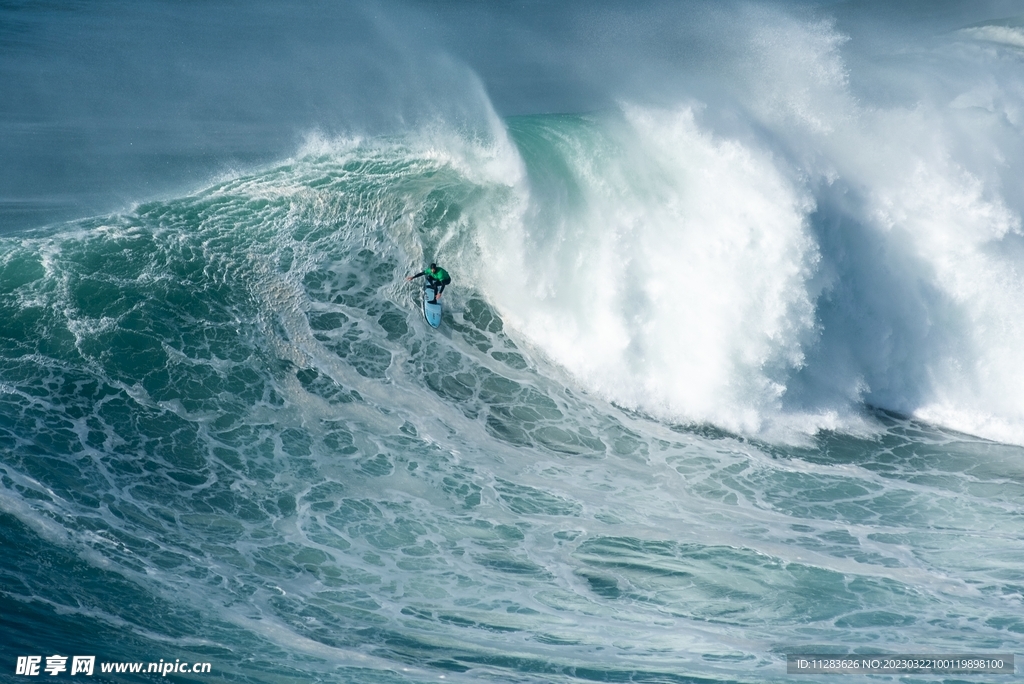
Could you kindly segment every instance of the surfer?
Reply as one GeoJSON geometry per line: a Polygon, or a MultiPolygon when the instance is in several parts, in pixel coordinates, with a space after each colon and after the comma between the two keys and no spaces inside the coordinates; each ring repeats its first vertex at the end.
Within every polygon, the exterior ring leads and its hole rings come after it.
{"type": "Polygon", "coordinates": [[[429,303],[436,303],[443,291],[446,285],[451,284],[451,277],[445,269],[438,267],[436,263],[431,263],[427,269],[411,276],[407,276],[406,280],[410,281],[421,276],[425,276],[427,285],[434,293],[433,298],[429,303]]]}

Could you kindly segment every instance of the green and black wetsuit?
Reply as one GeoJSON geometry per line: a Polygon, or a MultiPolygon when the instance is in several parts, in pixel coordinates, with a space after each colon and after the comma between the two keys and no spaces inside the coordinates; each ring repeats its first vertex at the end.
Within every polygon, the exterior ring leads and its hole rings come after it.
{"type": "Polygon", "coordinates": [[[423,271],[411,276],[412,280],[421,276],[426,276],[426,284],[434,293],[432,302],[436,302],[437,297],[444,291],[446,285],[451,284],[451,277],[445,269],[436,266],[432,268],[429,267],[423,271]]]}

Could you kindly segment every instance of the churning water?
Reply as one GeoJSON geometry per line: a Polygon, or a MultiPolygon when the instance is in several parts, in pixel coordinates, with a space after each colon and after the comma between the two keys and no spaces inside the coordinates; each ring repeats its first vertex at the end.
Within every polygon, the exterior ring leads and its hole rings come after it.
{"type": "MultiPolygon", "coordinates": [[[[677,6],[643,6],[630,18],[602,4],[591,12],[552,11],[547,29],[525,19],[500,35],[538,35],[537,61],[564,60],[579,103],[600,98],[582,55],[597,51],[621,86],[587,114],[522,113],[568,94],[554,85],[531,100],[500,66],[509,44],[473,72],[471,55],[428,62],[449,99],[418,120],[398,97],[392,119],[353,105],[351,131],[310,133],[288,153],[249,140],[231,151],[242,167],[123,209],[46,225],[64,193],[25,157],[27,204],[7,201],[0,263],[0,679],[14,681],[17,656],[95,654],[100,661],[210,661],[212,675],[170,675],[178,680],[260,682],[593,681],[785,681],[785,654],[798,652],[1007,653],[1024,635],[1024,395],[1023,70],[1024,21],[960,17],[938,30],[924,9],[903,29],[871,34],[873,9],[735,6],[728,21],[704,8],[683,22],[677,6]],[[406,276],[435,259],[454,274],[440,331],[426,327],[406,276]],[[639,34],[666,38],[659,17],[700,49],[656,70],[665,46],[633,50],[636,81],[622,80],[625,45],[639,34]],[[670,87],[656,97],[640,96],[657,71],[670,87]],[[576,41],[580,61],[541,39],[576,41]]],[[[15,7],[5,10],[12,45],[35,45],[31,26],[71,20],[15,7]]],[[[189,146],[150,135],[143,143],[178,150],[166,184],[182,183],[189,146]]],[[[382,32],[429,19],[453,34],[457,27],[412,6],[382,32]]],[[[503,7],[469,9],[467,22],[506,21],[503,7]]],[[[78,202],[112,199],[65,167],[80,180],[78,202]]],[[[76,131],[109,143],[91,118],[76,131]]]]}

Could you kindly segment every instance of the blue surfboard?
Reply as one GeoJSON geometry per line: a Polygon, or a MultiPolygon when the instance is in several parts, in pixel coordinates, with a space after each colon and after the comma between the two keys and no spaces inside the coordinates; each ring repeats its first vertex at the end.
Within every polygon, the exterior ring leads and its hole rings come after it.
{"type": "Polygon", "coordinates": [[[442,316],[442,307],[440,303],[430,303],[434,296],[434,291],[428,287],[424,287],[423,311],[424,317],[429,325],[434,328],[440,327],[442,316]]]}

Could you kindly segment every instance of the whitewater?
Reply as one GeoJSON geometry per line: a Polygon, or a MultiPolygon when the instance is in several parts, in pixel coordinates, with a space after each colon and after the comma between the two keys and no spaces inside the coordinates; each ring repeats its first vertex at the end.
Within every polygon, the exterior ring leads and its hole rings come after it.
{"type": "MultiPolygon", "coordinates": [[[[875,5],[645,5],[628,16],[613,4],[531,10],[393,3],[343,16],[331,9],[317,28],[262,8],[238,22],[264,30],[280,21],[308,39],[273,48],[289,74],[329,53],[320,31],[375,32],[371,87],[338,66],[347,88],[329,123],[294,118],[295,134],[195,143],[199,103],[251,132],[298,107],[266,69],[267,114],[236,115],[202,95],[214,79],[189,65],[181,92],[199,92],[162,133],[143,103],[112,98],[131,125],[116,134],[83,113],[59,131],[29,119],[73,90],[34,91],[36,104],[3,104],[5,140],[0,244],[0,681],[27,682],[19,657],[95,655],[98,663],[210,663],[209,673],[171,672],[170,681],[299,682],[787,682],[787,654],[1014,654],[1024,632],[1024,353],[1024,142],[1024,21],[997,3],[972,12],[907,10],[897,25],[875,5]],[[440,330],[426,326],[410,276],[434,260],[452,273],[440,330]],[[482,61],[460,29],[489,25],[493,61],[482,61]],[[551,90],[527,98],[512,72],[555,79],[551,90]],[[78,169],[77,144],[104,152],[78,169]],[[146,164],[127,149],[125,139],[149,150],[146,164]]],[[[156,3],[139,15],[52,16],[49,9],[4,8],[4,80],[49,67],[39,27],[105,32],[106,20],[140,33],[126,39],[130,55],[170,36],[148,23],[168,16],[208,37],[236,19],[227,10],[192,18],[156,3]]],[[[200,41],[199,63],[248,70],[238,53],[200,41]]],[[[154,674],[112,674],[96,665],[97,681],[151,681],[154,674]]],[[[936,677],[880,675],[882,681],[936,681],[936,677]]],[[[122,73],[89,51],[99,73],[122,73]]],[[[837,675],[800,675],[798,681],[832,681],[837,675]]],[[[251,105],[242,86],[229,96],[251,105]]]]}

